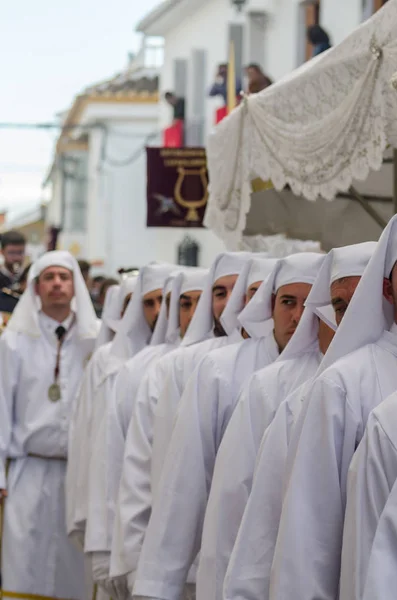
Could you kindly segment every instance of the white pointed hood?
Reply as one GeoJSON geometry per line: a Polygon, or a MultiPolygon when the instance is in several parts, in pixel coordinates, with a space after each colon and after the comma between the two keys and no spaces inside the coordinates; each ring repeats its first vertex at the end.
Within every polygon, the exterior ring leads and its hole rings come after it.
{"type": "Polygon", "coordinates": [[[376,242],[366,242],[331,250],[325,258],[305,304],[305,310],[297,329],[290,341],[280,356],[278,360],[285,360],[298,357],[302,353],[318,347],[318,317],[322,319],[327,325],[336,330],[334,310],[331,304],[330,288],[332,283],[344,277],[362,276],[377,246],[376,242]]]}
{"type": "Polygon", "coordinates": [[[180,338],[179,313],[179,308],[180,296],[185,293],[203,290],[208,276],[209,270],[200,268],[194,268],[180,272],[174,280],[171,295],[170,314],[169,312],[168,326],[166,334],[166,343],[171,344],[177,343],[180,338]]]}
{"type": "Polygon", "coordinates": [[[174,271],[166,278],[163,289],[163,298],[159,315],[150,343],[151,346],[156,346],[165,343],[166,336],[168,325],[167,304],[166,299],[168,294],[172,292],[173,283],[178,275],[178,271],[174,271]]]}
{"type": "Polygon", "coordinates": [[[119,315],[118,311],[120,287],[119,285],[111,285],[106,292],[105,300],[102,312],[100,330],[96,341],[95,348],[96,349],[112,340],[116,330],[114,325],[119,315]]]}
{"type": "Polygon", "coordinates": [[[228,336],[232,335],[239,324],[238,317],[243,309],[246,295],[248,289],[253,283],[265,281],[272,271],[277,263],[277,259],[271,259],[264,255],[258,255],[247,261],[242,270],[239,276],[228,303],[221,317],[221,322],[228,336]]]}
{"type": "Polygon", "coordinates": [[[175,270],[175,265],[163,264],[153,264],[145,266],[141,269],[137,278],[135,289],[132,298],[122,319],[115,337],[113,341],[107,363],[104,370],[104,376],[105,378],[116,371],[122,364],[134,356],[150,343],[152,333],[144,315],[143,306],[143,299],[145,295],[158,289],[163,289],[164,283],[171,272],[175,270]]]}
{"type": "Polygon", "coordinates": [[[239,321],[241,325],[253,339],[257,339],[265,336],[269,334],[273,327],[272,310],[272,298],[277,292],[280,287],[294,283],[307,283],[313,285],[317,275],[325,256],[317,253],[300,253],[279,260],[268,278],[263,283],[252,300],[245,308],[239,316],[239,321]]]}
{"type": "Polygon", "coordinates": [[[212,289],[215,282],[222,277],[233,275],[239,275],[244,265],[253,255],[247,252],[228,252],[218,255],[210,269],[208,277],[199,302],[196,311],[181,345],[187,346],[201,342],[213,336],[213,328],[214,324],[212,306],[212,289]]]}
{"type": "Polygon", "coordinates": [[[81,339],[93,339],[97,337],[98,323],[89,293],[76,260],[69,252],[61,251],[52,251],[45,254],[32,264],[28,278],[28,286],[18,303],[8,323],[8,329],[35,337],[41,336],[39,325],[38,316],[41,307],[39,298],[35,292],[35,280],[47,268],[55,266],[66,268],[73,273],[75,294],[74,303],[76,314],[76,324],[78,335],[81,339]]]}
{"type": "Polygon", "coordinates": [[[393,306],[383,298],[383,278],[389,278],[394,265],[397,260],[397,215],[391,219],[383,232],[375,250],[334,338],[320,367],[319,373],[342,357],[368,344],[375,343],[382,335],[385,330],[389,331],[394,321],[394,315],[393,306]]]}

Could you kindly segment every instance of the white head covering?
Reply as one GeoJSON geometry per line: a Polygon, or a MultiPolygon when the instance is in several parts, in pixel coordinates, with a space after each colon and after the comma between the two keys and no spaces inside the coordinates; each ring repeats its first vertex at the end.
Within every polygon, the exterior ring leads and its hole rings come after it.
{"type": "Polygon", "coordinates": [[[306,308],[296,331],[280,356],[278,360],[285,360],[294,358],[311,349],[318,346],[318,317],[334,330],[337,329],[334,314],[334,310],[331,303],[330,285],[342,277],[362,276],[377,245],[376,242],[366,242],[331,250],[325,258],[314,284],[305,304],[306,308]]]}
{"type": "Polygon", "coordinates": [[[294,283],[307,283],[313,285],[321,265],[325,257],[324,255],[317,253],[299,253],[279,260],[275,266],[272,272],[267,279],[261,286],[254,297],[241,313],[238,319],[241,325],[252,338],[256,339],[268,335],[273,327],[272,310],[272,298],[282,286],[288,285],[294,283]]]}
{"type": "Polygon", "coordinates": [[[340,358],[368,344],[375,343],[382,335],[385,330],[389,330],[394,321],[394,310],[392,305],[383,298],[383,278],[389,278],[394,265],[397,260],[397,214],[389,222],[382,234],[375,251],[364,273],[334,338],[321,364],[319,372],[321,372],[340,358]]]}
{"type": "Polygon", "coordinates": [[[215,282],[222,277],[233,275],[239,275],[244,265],[253,255],[247,252],[240,252],[236,253],[230,252],[219,254],[210,268],[209,274],[198,305],[187,332],[182,342],[182,346],[187,346],[198,343],[212,337],[214,321],[212,307],[212,289],[215,282]]]}
{"type": "Polygon", "coordinates": [[[109,357],[104,370],[104,376],[106,377],[117,370],[122,364],[134,356],[144,348],[150,341],[152,333],[144,315],[143,304],[143,299],[145,295],[158,289],[162,290],[164,285],[165,280],[171,272],[175,270],[175,265],[163,264],[151,264],[142,268],[139,273],[134,293],[122,320],[112,344],[109,357]]]}
{"type": "Polygon", "coordinates": [[[168,326],[167,305],[166,298],[168,294],[172,292],[173,283],[176,278],[178,274],[178,271],[175,271],[166,278],[163,289],[163,298],[160,311],[158,318],[150,343],[151,346],[156,346],[165,343],[165,340],[168,326]]]}
{"type": "Polygon", "coordinates": [[[221,317],[221,322],[227,334],[231,335],[238,326],[238,317],[244,307],[245,296],[249,287],[256,282],[263,282],[270,275],[278,261],[275,259],[271,259],[264,256],[258,255],[258,257],[252,258],[246,262],[239,276],[228,303],[221,317]]]}
{"type": "Polygon", "coordinates": [[[165,340],[166,343],[171,344],[175,344],[178,340],[180,336],[179,315],[179,305],[180,297],[182,294],[194,291],[202,291],[209,273],[208,269],[194,268],[190,268],[192,269],[180,271],[174,279],[171,292],[171,299],[168,324],[165,340]]]}
{"type": "Polygon", "coordinates": [[[124,279],[119,287],[119,294],[117,300],[115,312],[117,316],[113,319],[108,319],[109,326],[112,331],[117,332],[122,320],[121,314],[124,304],[125,300],[128,295],[133,294],[137,283],[137,275],[132,275],[124,279]]]}
{"type": "Polygon", "coordinates": [[[120,287],[119,285],[112,285],[107,289],[101,319],[101,327],[97,338],[95,347],[96,349],[112,340],[114,334],[116,330],[114,327],[114,323],[119,315],[118,311],[120,287]]]}
{"type": "Polygon", "coordinates": [[[75,295],[76,321],[78,336],[82,339],[89,339],[96,338],[98,329],[96,315],[87,288],[76,260],[69,252],[61,251],[54,251],[43,254],[31,267],[28,278],[28,286],[17,305],[11,318],[8,323],[8,329],[35,337],[40,337],[40,332],[38,316],[41,307],[39,298],[35,292],[35,280],[47,268],[56,266],[65,268],[73,273],[75,295]]]}

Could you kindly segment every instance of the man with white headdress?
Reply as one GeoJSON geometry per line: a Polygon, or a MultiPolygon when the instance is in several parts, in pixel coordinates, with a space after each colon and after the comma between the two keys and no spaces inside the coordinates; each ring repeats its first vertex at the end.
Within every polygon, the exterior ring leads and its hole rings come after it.
{"type": "MultiPolygon", "coordinates": [[[[92,431],[96,430],[97,424],[93,422],[93,411],[96,389],[101,379],[113,343],[109,341],[98,348],[94,353],[85,370],[82,382],[75,405],[69,430],[68,453],[68,460],[66,478],[66,519],[68,535],[83,551],[86,519],[87,513],[89,463],[92,449],[92,431]]],[[[112,329],[116,331],[119,327],[136,286],[136,277],[129,277],[124,280],[120,287],[117,303],[117,319],[112,322],[112,329]]]]}
{"type": "Polygon", "coordinates": [[[397,290],[397,217],[393,217],[384,231],[343,320],[323,361],[317,378],[306,393],[304,405],[292,436],[289,452],[282,512],[271,576],[271,598],[279,600],[289,597],[330,600],[338,596],[343,525],[345,513],[347,476],[352,457],[363,435],[369,413],[383,400],[397,389],[397,326],[396,322],[397,290]],[[309,556],[316,558],[311,561],[304,560],[309,556]]]}
{"type": "Polygon", "coordinates": [[[107,510],[101,517],[107,521],[106,528],[109,534],[107,551],[92,554],[94,580],[101,584],[115,598],[126,588],[124,580],[119,578],[109,579],[110,555],[115,508],[118,492],[123,459],[125,439],[133,410],[136,396],[143,374],[157,360],[177,347],[180,340],[179,333],[181,325],[184,333],[196,307],[207,273],[204,269],[190,269],[185,272],[173,272],[166,280],[163,292],[163,300],[159,317],[150,345],[127,362],[121,369],[116,378],[113,393],[97,434],[97,444],[94,449],[95,459],[103,464],[102,474],[112,472],[112,477],[107,479],[107,510]],[[180,297],[181,284],[184,283],[184,294],[180,297]],[[102,440],[108,441],[105,445],[102,440]]]}
{"type": "MultiPolygon", "coordinates": [[[[132,478],[139,478],[139,491],[146,490],[138,501],[137,496],[134,503],[129,504],[128,487],[126,485],[127,513],[132,508],[133,515],[131,519],[136,525],[136,536],[133,525],[129,528],[132,533],[132,542],[123,546],[130,548],[138,538],[140,546],[151,503],[151,467],[153,414],[159,397],[165,396],[169,409],[170,419],[173,419],[185,382],[197,363],[211,348],[223,346],[231,342],[220,324],[220,317],[228,303],[236,282],[238,275],[252,255],[248,253],[223,253],[216,258],[205,281],[204,287],[196,310],[179,349],[159,360],[153,368],[149,370],[142,382],[137,400],[140,415],[148,415],[148,419],[145,423],[145,431],[141,431],[139,437],[130,439],[131,450],[126,450],[126,454],[129,458],[124,461],[124,466],[130,465],[137,469],[132,478]],[[134,452],[137,452],[135,464],[133,460],[134,452]]],[[[116,577],[129,573],[131,561],[135,566],[138,558],[129,550],[127,558],[116,542],[117,550],[112,553],[112,576],[116,577]]],[[[184,284],[186,292],[190,290],[188,280],[184,284]]],[[[141,422],[137,414],[137,424],[141,422]]],[[[186,298],[191,303],[192,297],[186,298]]],[[[125,523],[129,525],[127,516],[125,523]]],[[[131,492],[134,496],[135,489],[131,492]]]]}
{"type": "Polygon", "coordinates": [[[239,319],[245,331],[255,332],[258,338],[245,340],[226,349],[213,351],[202,360],[186,386],[178,411],[178,415],[163,470],[140,560],[134,590],[134,595],[159,598],[177,598],[182,592],[191,563],[199,551],[204,515],[210,489],[216,455],[225,430],[235,407],[239,392],[246,379],[256,370],[275,361],[294,333],[304,309],[304,304],[324,257],[319,254],[302,253],[278,261],[269,275],[263,267],[262,276],[262,287],[248,304],[239,319]]]}
{"type": "MultiPolygon", "coordinates": [[[[212,557],[218,579],[216,597],[222,597],[222,584],[225,577],[224,596],[229,599],[242,597],[264,599],[269,597],[269,577],[281,508],[282,483],[287,445],[285,400],[290,393],[314,376],[332,339],[328,325],[333,329],[339,324],[363,273],[376,247],[375,241],[332,250],[326,257],[307,300],[304,315],[294,336],[275,364],[255,373],[242,393],[219,451],[206,515],[201,556],[207,567],[212,557]],[[227,469],[226,464],[234,464],[233,470],[227,469]],[[261,451],[257,460],[257,454],[261,444],[261,451]],[[329,308],[335,313],[328,314],[329,308]],[[270,431],[263,434],[268,426],[270,431]],[[252,485],[255,470],[255,480],[252,485]]],[[[207,569],[207,580],[198,579],[200,584],[207,586],[211,570],[207,569]]],[[[197,594],[202,595],[200,586],[197,594]]]]}
{"type": "Polygon", "coordinates": [[[90,458],[88,478],[88,491],[87,514],[84,545],[86,554],[90,554],[107,550],[107,522],[105,517],[107,508],[107,490],[106,485],[108,474],[103,477],[101,457],[96,455],[96,443],[102,445],[107,443],[107,439],[96,441],[102,420],[106,415],[107,406],[111,398],[116,377],[122,367],[127,361],[135,356],[149,344],[156,325],[161,307],[164,282],[175,267],[167,264],[150,264],[140,270],[133,296],[124,315],[122,322],[111,345],[101,377],[95,391],[92,415],[92,450],[90,458]]]}
{"type": "Polygon", "coordinates": [[[115,329],[115,325],[120,317],[119,301],[120,293],[120,285],[112,285],[107,290],[101,318],[101,327],[98,336],[95,349],[112,341],[116,332],[115,329]]]}
{"type": "Polygon", "coordinates": [[[84,599],[85,594],[84,557],[68,540],[65,523],[65,480],[68,430],[72,407],[80,384],[86,359],[93,350],[97,333],[97,320],[77,262],[68,252],[49,252],[41,257],[31,268],[28,287],[20,301],[0,341],[0,444],[1,458],[0,485],[5,510],[2,537],[2,597],[32,598],[32,594],[39,597],[84,599]],[[10,460],[8,473],[6,473],[6,458],[10,460]]]}

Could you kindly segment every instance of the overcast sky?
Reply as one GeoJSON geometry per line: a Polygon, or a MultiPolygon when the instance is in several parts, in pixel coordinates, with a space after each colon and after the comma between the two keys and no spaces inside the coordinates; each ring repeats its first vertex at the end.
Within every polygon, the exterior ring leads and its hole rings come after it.
{"type": "MultiPolygon", "coordinates": [[[[126,67],[128,52],[138,50],[141,38],[133,32],[136,24],[147,12],[160,3],[159,0],[66,0],[13,0],[2,4],[0,27],[0,122],[54,122],[56,114],[69,107],[75,95],[88,85],[106,78],[126,67]]],[[[21,130],[0,130],[0,209],[8,208],[12,214],[34,205],[40,199],[41,185],[49,164],[56,133],[21,130]]]]}

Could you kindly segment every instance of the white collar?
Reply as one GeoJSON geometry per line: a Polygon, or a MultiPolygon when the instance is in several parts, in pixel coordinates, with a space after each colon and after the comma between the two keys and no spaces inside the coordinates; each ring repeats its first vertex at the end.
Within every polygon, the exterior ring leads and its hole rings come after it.
{"type": "Polygon", "coordinates": [[[53,319],[41,311],[39,313],[39,320],[47,333],[55,335],[55,330],[61,325],[68,331],[71,325],[75,315],[72,311],[67,318],[61,323],[53,319]]]}

